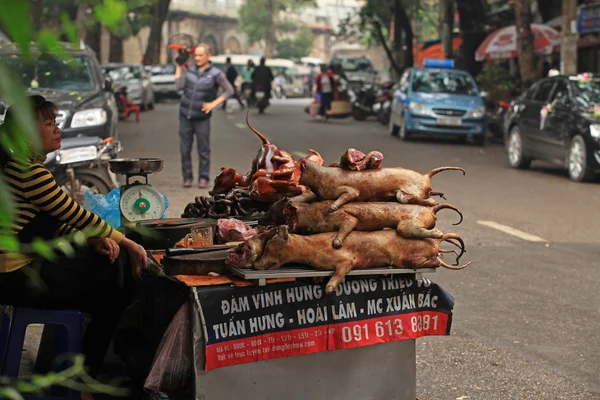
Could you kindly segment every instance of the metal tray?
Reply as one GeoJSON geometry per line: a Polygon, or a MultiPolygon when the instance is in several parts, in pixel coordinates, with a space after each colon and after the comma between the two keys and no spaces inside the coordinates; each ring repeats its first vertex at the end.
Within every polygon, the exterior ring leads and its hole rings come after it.
{"type": "Polygon", "coordinates": [[[110,169],[113,173],[122,174],[147,174],[161,171],[163,168],[164,160],[157,158],[133,158],[131,159],[117,159],[109,160],[110,169]]]}

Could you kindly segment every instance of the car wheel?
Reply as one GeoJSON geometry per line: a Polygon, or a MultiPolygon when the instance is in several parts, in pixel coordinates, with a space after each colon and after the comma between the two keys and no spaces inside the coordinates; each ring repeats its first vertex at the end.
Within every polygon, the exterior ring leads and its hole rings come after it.
{"type": "Polygon", "coordinates": [[[524,153],[522,136],[520,135],[520,131],[518,127],[514,126],[510,132],[508,141],[507,145],[509,165],[513,168],[524,169],[529,167],[532,161],[530,158],[526,157],[524,153]]]}
{"type": "Polygon", "coordinates": [[[407,130],[404,116],[403,115],[401,122],[401,124],[399,130],[399,136],[401,140],[406,141],[410,140],[412,136],[410,132],[407,130]]]}
{"type": "Polygon", "coordinates": [[[583,182],[593,180],[596,174],[588,167],[587,158],[587,150],[585,142],[581,136],[577,135],[571,141],[567,157],[567,161],[569,176],[572,181],[583,182]]]}
{"type": "Polygon", "coordinates": [[[398,126],[394,124],[394,117],[393,119],[390,115],[388,126],[388,131],[392,137],[397,137],[399,133],[399,128],[398,126]]]}

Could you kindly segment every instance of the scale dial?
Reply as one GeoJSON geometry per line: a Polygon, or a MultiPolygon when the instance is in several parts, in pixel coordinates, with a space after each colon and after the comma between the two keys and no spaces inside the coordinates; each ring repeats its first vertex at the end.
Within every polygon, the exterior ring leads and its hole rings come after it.
{"type": "Polygon", "coordinates": [[[121,213],[124,218],[131,222],[135,222],[152,219],[160,219],[164,213],[165,209],[165,205],[162,197],[158,191],[150,186],[146,185],[136,185],[129,188],[121,195],[120,204],[121,213]]]}

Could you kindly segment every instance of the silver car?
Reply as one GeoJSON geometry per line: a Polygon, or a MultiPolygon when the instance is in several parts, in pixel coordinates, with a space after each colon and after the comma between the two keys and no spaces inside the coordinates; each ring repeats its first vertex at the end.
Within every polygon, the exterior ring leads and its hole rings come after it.
{"type": "Polygon", "coordinates": [[[127,98],[137,104],[141,110],[152,109],[154,108],[155,101],[153,88],[149,73],[145,69],[143,65],[139,64],[122,64],[111,63],[102,66],[103,71],[113,80],[115,92],[124,87],[127,89],[127,98]]]}

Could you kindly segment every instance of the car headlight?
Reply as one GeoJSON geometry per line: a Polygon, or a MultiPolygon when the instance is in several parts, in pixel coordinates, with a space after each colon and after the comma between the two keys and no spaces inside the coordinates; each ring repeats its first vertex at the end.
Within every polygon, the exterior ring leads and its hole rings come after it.
{"type": "Polygon", "coordinates": [[[485,114],[485,108],[484,106],[480,106],[475,108],[469,113],[469,117],[476,118],[480,118],[484,116],[485,114]]]}
{"type": "Polygon", "coordinates": [[[71,128],[87,127],[94,126],[102,125],[106,123],[107,119],[107,115],[105,110],[100,108],[92,109],[80,111],[75,113],[72,120],[71,124],[71,128]]]}
{"type": "Polygon", "coordinates": [[[428,115],[430,112],[429,108],[424,105],[420,103],[414,102],[410,102],[409,107],[410,111],[411,111],[417,114],[421,114],[428,115]]]}
{"type": "Polygon", "coordinates": [[[591,125],[590,126],[590,135],[595,138],[600,138],[600,125],[598,124],[593,124],[591,125]]]}

